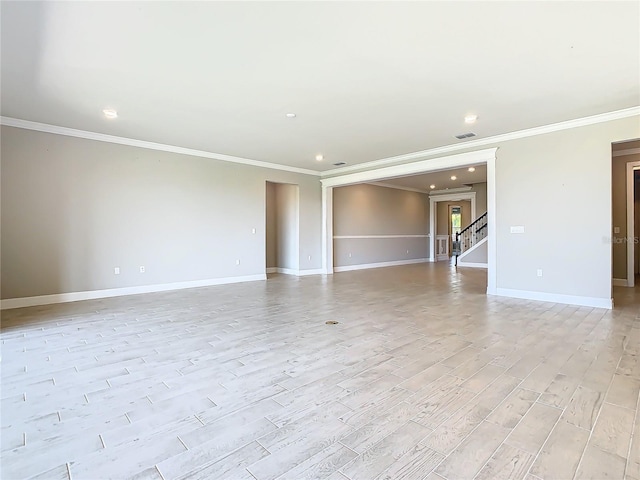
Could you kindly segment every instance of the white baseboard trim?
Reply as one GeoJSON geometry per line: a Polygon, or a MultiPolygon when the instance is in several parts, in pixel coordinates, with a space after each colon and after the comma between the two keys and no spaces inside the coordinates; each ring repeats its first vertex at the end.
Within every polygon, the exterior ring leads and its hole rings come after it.
{"type": "Polygon", "coordinates": [[[457,266],[459,267],[478,268],[482,268],[487,269],[489,264],[485,263],[479,263],[469,262],[459,261],[457,266]]]}
{"type": "Polygon", "coordinates": [[[596,308],[613,309],[613,299],[593,297],[588,297],[538,292],[518,290],[501,288],[497,288],[495,295],[500,296],[547,302],[584,306],[596,308]]]}
{"type": "Polygon", "coordinates": [[[620,279],[614,278],[613,281],[613,286],[628,287],[628,280],[626,279],[620,279]]]}
{"type": "Polygon", "coordinates": [[[310,269],[308,270],[299,270],[297,274],[298,276],[302,276],[319,275],[325,274],[325,271],[322,269],[310,269]]]}
{"type": "Polygon", "coordinates": [[[334,267],[334,271],[335,273],[350,271],[366,269],[379,268],[404,265],[423,263],[429,262],[429,258],[420,258],[417,259],[393,261],[374,263],[353,265],[337,267],[334,267]]]}
{"type": "Polygon", "coordinates": [[[0,308],[2,310],[42,305],[80,301],[138,294],[149,293],[219,285],[246,282],[266,280],[266,274],[233,277],[225,277],[221,278],[162,284],[118,288],[47,295],[0,300],[0,308]]]}
{"type": "Polygon", "coordinates": [[[277,273],[298,276],[321,275],[327,273],[323,269],[319,269],[299,270],[285,268],[275,267],[270,267],[266,269],[266,274],[273,273],[277,273]]]}

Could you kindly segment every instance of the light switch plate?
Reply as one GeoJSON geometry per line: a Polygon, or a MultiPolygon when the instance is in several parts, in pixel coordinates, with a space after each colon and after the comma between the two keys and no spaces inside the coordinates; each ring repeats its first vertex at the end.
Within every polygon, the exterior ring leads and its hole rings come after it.
{"type": "Polygon", "coordinates": [[[510,233],[515,234],[523,234],[525,231],[525,227],[523,226],[511,226],[510,229],[510,233]]]}

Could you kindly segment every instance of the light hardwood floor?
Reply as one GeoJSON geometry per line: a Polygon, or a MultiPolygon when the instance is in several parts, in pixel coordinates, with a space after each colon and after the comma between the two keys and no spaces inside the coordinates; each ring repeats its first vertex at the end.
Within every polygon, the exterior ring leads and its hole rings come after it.
{"type": "Polygon", "coordinates": [[[637,412],[640,387],[640,290],[616,289],[617,306],[613,311],[485,296],[486,273],[476,269],[453,271],[447,264],[436,264],[347,272],[328,277],[274,276],[267,281],[5,311],[2,316],[2,479],[83,479],[317,479],[536,479],[609,478],[640,480],[640,419],[637,412]]]}

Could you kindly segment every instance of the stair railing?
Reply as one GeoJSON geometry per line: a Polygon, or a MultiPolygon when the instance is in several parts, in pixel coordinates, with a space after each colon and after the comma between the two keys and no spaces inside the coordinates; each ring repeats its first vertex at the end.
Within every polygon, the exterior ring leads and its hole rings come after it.
{"type": "Polygon", "coordinates": [[[487,212],[484,213],[473,222],[462,230],[456,233],[456,237],[453,245],[452,254],[456,256],[455,263],[457,267],[458,256],[471,248],[487,236],[488,231],[487,224],[487,212]]]}

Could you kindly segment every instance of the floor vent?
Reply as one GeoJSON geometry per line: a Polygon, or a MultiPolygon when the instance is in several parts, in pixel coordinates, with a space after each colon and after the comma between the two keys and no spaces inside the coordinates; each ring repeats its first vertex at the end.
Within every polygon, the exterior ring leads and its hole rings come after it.
{"type": "Polygon", "coordinates": [[[334,325],[339,323],[338,321],[334,321],[330,320],[332,321],[326,321],[325,323],[328,325],[334,325]]]}

